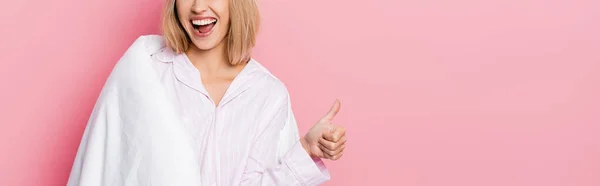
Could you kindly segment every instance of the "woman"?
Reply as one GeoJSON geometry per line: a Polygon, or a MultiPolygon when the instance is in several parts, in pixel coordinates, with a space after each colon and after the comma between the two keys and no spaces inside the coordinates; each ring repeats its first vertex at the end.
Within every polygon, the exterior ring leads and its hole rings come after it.
{"type": "Polygon", "coordinates": [[[135,41],[114,68],[103,89],[88,123],[67,185],[317,185],[329,180],[329,174],[320,158],[336,160],[342,156],[346,140],[344,127],[331,125],[331,121],[338,111],[341,104],[336,100],[331,110],[311,128],[307,134],[300,138],[292,111],[287,90],[282,83],[251,57],[251,50],[254,45],[259,21],[258,9],[254,0],[169,0],[166,5],[163,22],[163,36],[142,36],[135,41]]]}

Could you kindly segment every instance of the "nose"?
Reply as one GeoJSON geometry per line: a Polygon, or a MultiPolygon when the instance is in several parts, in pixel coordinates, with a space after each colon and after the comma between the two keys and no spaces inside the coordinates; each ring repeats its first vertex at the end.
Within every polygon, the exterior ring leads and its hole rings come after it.
{"type": "Polygon", "coordinates": [[[192,12],[199,14],[207,10],[208,8],[208,0],[194,0],[194,4],[192,6],[192,12]]]}

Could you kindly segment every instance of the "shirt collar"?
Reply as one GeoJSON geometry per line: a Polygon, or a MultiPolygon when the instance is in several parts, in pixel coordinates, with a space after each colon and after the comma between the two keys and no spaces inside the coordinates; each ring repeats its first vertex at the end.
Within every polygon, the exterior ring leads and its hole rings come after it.
{"type": "MultiPolygon", "coordinates": [[[[198,91],[208,98],[210,97],[202,82],[200,73],[191,62],[185,53],[176,54],[167,49],[163,52],[157,53],[157,59],[164,62],[173,62],[173,72],[178,81],[197,91],[198,91]]],[[[242,70],[234,79],[228,88],[225,94],[222,98],[218,106],[220,107],[225,105],[245,91],[252,87],[255,81],[251,81],[256,77],[256,73],[263,69],[254,59],[251,59],[242,70]]]]}
{"type": "Polygon", "coordinates": [[[163,47],[155,52],[152,56],[155,56],[157,60],[161,61],[162,62],[173,62],[175,58],[177,55],[173,50],[168,47],[163,47]]]}

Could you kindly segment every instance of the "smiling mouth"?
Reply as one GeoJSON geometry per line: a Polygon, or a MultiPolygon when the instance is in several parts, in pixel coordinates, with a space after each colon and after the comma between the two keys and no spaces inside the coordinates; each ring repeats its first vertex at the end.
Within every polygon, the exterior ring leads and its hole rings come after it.
{"type": "Polygon", "coordinates": [[[191,20],[192,25],[195,31],[199,32],[201,34],[209,33],[214,27],[217,22],[217,19],[211,18],[206,18],[208,19],[191,20]]]}

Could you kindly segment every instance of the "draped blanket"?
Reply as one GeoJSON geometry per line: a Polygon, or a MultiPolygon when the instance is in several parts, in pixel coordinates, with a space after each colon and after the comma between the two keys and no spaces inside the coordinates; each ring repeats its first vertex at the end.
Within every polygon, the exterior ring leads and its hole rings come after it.
{"type": "Polygon", "coordinates": [[[107,185],[174,185],[178,186],[195,185],[200,185],[200,170],[192,148],[192,137],[186,133],[177,116],[173,105],[169,102],[166,92],[154,71],[144,47],[142,42],[136,42],[127,51],[117,64],[111,73],[97,101],[87,125],[72,168],[68,183],[69,186],[80,185],[84,186],[107,185]]]}

